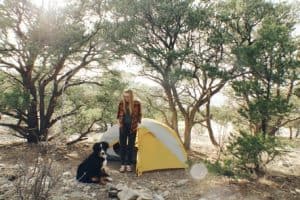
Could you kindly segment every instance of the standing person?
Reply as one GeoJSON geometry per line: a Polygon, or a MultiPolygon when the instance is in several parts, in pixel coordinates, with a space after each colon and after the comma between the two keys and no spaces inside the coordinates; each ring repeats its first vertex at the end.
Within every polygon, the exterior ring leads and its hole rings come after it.
{"type": "Polygon", "coordinates": [[[133,153],[138,125],[141,121],[141,105],[139,101],[134,99],[134,96],[132,90],[127,90],[123,93],[123,97],[119,104],[118,109],[117,118],[119,122],[120,130],[119,135],[120,151],[121,163],[120,172],[125,172],[125,170],[129,172],[133,171],[132,170],[133,158],[133,153]]]}

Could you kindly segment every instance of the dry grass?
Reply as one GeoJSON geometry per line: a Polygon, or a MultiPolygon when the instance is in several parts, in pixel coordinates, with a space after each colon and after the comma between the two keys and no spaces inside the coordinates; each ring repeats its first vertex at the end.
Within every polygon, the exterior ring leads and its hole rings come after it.
{"type": "Polygon", "coordinates": [[[16,192],[18,199],[23,200],[46,200],[50,198],[51,192],[59,182],[60,178],[61,170],[50,156],[45,155],[47,152],[49,147],[44,145],[39,145],[32,148],[31,154],[26,153],[22,153],[18,159],[18,167],[16,173],[16,180],[13,182],[15,187],[16,192]]]}

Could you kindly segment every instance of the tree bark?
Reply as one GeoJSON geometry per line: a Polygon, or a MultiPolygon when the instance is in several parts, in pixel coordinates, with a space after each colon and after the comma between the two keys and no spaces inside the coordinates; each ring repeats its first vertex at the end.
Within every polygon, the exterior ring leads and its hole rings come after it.
{"type": "Polygon", "coordinates": [[[219,145],[216,140],[214,136],[213,130],[211,125],[211,121],[210,106],[210,99],[209,99],[206,105],[206,120],[207,128],[209,136],[209,137],[211,141],[214,146],[219,146],[219,145]]]}
{"type": "Polygon", "coordinates": [[[184,138],[184,146],[186,150],[190,150],[191,146],[191,130],[193,126],[189,119],[187,117],[185,120],[184,138]]]}
{"type": "Polygon", "coordinates": [[[292,133],[293,135],[292,127],[289,127],[289,130],[290,134],[289,139],[292,140],[292,133]]]}
{"type": "Polygon", "coordinates": [[[172,115],[171,118],[171,127],[177,134],[180,139],[181,139],[180,134],[179,136],[178,123],[178,117],[177,113],[176,104],[175,104],[171,90],[171,87],[170,87],[166,85],[162,85],[164,89],[167,96],[169,107],[172,115]]]}
{"type": "Polygon", "coordinates": [[[296,138],[299,136],[300,132],[300,128],[297,128],[297,131],[295,137],[296,138]]]}

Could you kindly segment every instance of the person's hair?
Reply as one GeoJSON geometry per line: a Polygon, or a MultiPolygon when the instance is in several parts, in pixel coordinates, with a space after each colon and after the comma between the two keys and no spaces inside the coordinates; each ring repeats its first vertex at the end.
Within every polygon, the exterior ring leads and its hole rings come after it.
{"type": "MultiPolygon", "coordinates": [[[[129,93],[129,109],[131,115],[133,110],[134,104],[134,98],[133,91],[129,89],[127,90],[125,90],[123,94],[127,93],[128,95],[129,93]]],[[[123,104],[124,112],[126,108],[126,104],[124,96],[123,97],[123,104]]]]}

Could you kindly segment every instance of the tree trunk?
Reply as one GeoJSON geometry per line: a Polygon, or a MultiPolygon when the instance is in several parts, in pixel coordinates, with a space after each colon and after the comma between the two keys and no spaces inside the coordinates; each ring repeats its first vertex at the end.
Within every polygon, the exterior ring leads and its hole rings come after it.
{"type": "Polygon", "coordinates": [[[172,115],[171,118],[171,127],[177,134],[180,139],[181,139],[180,134],[179,136],[178,123],[178,119],[176,105],[173,99],[173,96],[171,91],[171,87],[166,85],[162,85],[164,89],[167,96],[169,107],[172,115]]]}
{"type": "Polygon", "coordinates": [[[289,139],[292,140],[292,135],[293,131],[292,133],[292,127],[289,127],[290,136],[289,139]]]}
{"type": "Polygon", "coordinates": [[[211,125],[211,121],[210,106],[210,99],[206,105],[206,122],[208,133],[209,133],[209,137],[211,141],[214,146],[219,146],[219,145],[214,136],[213,130],[211,125]]]}
{"type": "MultiPolygon", "coordinates": [[[[264,118],[263,117],[261,124],[261,128],[264,138],[266,136],[267,132],[267,120],[264,118]]],[[[271,136],[271,131],[270,134],[271,136]]]]}
{"type": "Polygon", "coordinates": [[[28,143],[32,143],[37,144],[40,140],[37,134],[33,133],[33,131],[30,131],[30,132],[26,138],[28,143]]]}
{"type": "Polygon", "coordinates": [[[178,127],[178,121],[177,112],[175,108],[175,112],[172,108],[172,119],[171,123],[173,124],[171,124],[174,131],[176,132],[179,137],[180,137],[178,127]]]}
{"type": "Polygon", "coordinates": [[[37,106],[36,108],[37,104],[36,101],[33,100],[30,104],[28,110],[28,119],[27,123],[28,127],[28,135],[26,138],[28,143],[37,143],[40,141],[40,137],[38,123],[37,106]]]}
{"type": "Polygon", "coordinates": [[[184,146],[186,150],[190,150],[191,140],[191,134],[192,124],[188,118],[186,118],[185,121],[184,137],[184,146]]]}
{"type": "Polygon", "coordinates": [[[297,128],[297,131],[295,137],[296,138],[299,136],[300,132],[300,128],[297,128]]]}

